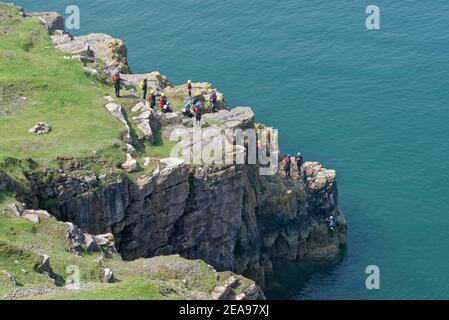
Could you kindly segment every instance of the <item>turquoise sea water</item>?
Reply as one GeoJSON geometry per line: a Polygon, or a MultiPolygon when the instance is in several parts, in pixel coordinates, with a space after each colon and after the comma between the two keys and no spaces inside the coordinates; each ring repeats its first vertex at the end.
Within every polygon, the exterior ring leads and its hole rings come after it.
{"type": "Polygon", "coordinates": [[[78,4],[81,10],[81,29],[73,34],[104,32],[124,39],[129,49],[130,62],[134,72],[159,70],[176,83],[192,80],[213,82],[224,93],[231,105],[250,105],[256,112],[258,121],[267,123],[280,129],[282,151],[296,153],[299,148],[308,160],[318,160],[326,166],[337,169],[341,206],[349,225],[349,244],[341,261],[326,265],[295,264],[279,263],[277,274],[270,284],[269,297],[295,299],[414,299],[449,298],[449,179],[448,175],[449,143],[449,25],[447,0],[422,1],[414,0],[393,1],[381,0],[359,1],[253,0],[238,1],[198,0],[174,1],[101,0],[53,1],[17,0],[28,11],[56,10],[63,12],[68,4],[78,4]],[[381,31],[368,31],[365,27],[365,7],[374,3],[381,8],[381,31]],[[381,290],[369,292],[365,287],[365,267],[376,264],[381,270],[381,290]]]}

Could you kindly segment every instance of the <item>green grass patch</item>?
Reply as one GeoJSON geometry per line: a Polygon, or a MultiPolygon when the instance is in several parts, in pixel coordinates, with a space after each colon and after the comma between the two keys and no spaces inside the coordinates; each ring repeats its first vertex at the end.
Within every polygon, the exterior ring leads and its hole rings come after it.
{"type": "MultiPolygon", "coordinates": [[[[0,30],[8,31],[0,37],[0,93],[2,97],[0,101],[0,138],[0,159],[11,157],[19,159],[31,158],[39,162],[47,162],[61,155],[91,155],[106,146],[119,142],[120,134],[123,128],[104,108],[106,101],[102,98],[106,92],[112,94],[113,89],[105,85],[83,70],[81,62],[64,59],[62,54],[54,48],[45,29],[36,19],[22,18],[17,15],[0,20],[0,30]],[[39,121],[47,121],[52,129],[48,135],[35,136],[27,131],[39,121]],[[26,97],[26,104],[14,103],[17,99],[22,102],[20,97],[26,97]]],[[[1,5],[0,12],[15,11],[10,7],[1,5]]]]}

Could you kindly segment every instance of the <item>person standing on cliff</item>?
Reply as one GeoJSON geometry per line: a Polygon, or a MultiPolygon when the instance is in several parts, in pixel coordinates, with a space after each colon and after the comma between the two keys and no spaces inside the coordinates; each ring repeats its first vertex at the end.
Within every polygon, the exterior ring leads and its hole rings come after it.
{"type": "Polygon", "coordinates": [[[201,110],[197,104],[194,109],[196,121],[196,125],[197,127],[201,127],[201,118],[202,120],[201,110]]]}
{"type": "Polygon", "coordinates": [[[188,80],[187,88],[188,90],[189,97],[192,97],[192,87],[193,89],[192,84],[192,80],[188,80]]]}
{"type": "Polygon", "coordinates": [[[144,79],[142,84],[141,82],[141,88],[143,91],[143,99],[146,100],[147,93],[148,87],[148,81],[149,80],[145,79],[144,79]]]}
{"type": "Polygon", "coordinates": [[[217,111],[217,95],[216,90],[213,90],[210,97],[210,102],[212,113],[218,112],[217,111]]]}
{"type": "Polygon", "coordinates": [[[150,94],[148,97],[148,101],[150,104],[150,108],[153,109],[155,108],[156,104],[156,95],[154,90],[152,90],[151,89],[150,94]]]}
{"type": "Polygon", "coordinates": [[[121,80],[120,74],[118,71],[112,78],[113,84],[114,82],[115,94],[117,98],[120,98],[120,94],[121,84],[122,78],[121,80]]]}
{"type": "Polygon", "coordinates": [[[296,162],[298,171],[298,175],[301,175],[302,167],[304,162],[304,158],[302,157],[301,152],[298,152],[296,159],[296,162]]]}
{"type": "Polygon", "coordinates": [[[287,178],[289,178],[291,175],[291,155],[289,155],[284,158],[284,170],[287,178]]]}

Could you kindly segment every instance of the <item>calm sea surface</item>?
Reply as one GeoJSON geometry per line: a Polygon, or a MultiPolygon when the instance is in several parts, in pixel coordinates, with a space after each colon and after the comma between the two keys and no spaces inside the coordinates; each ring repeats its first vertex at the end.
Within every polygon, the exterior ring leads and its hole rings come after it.
{"type": "Polygon", "coordinates": [[[159,70],[177,84],[188,80],[213,82],[224,93],[231,105],[250,105],[256,112],[258,120],[279,128],[283,152],[295,153],[300,149],[308,160],[318,160],[326,166],[337,169],[341,206],[350,226],[349,242],[345,255],[338,261],[326,264],[295,264],[279,263],[277,275],[270,281],[268,296],[272,298],[305,299],[407,299],[449,298],[449,179],[448,175],[449,143],[449,2],[445,0],[421,1],[415,0],[393,1],[256,0],[202,1],[72,0],[68,1],[18,0],[26,11],[65,11],[66,5],[77,4],[81,11],[81,30],[72,33],[104,32],[125,40],[129,49],[130,64],[134,72],[159,70]],[[381,8],[381,31],[368,31],[365,27],[365,7],[374,3],[381,8]],[[376,264],[381,269],[381,290],[373,292],[365,289],[365,267],[376,264]]]}

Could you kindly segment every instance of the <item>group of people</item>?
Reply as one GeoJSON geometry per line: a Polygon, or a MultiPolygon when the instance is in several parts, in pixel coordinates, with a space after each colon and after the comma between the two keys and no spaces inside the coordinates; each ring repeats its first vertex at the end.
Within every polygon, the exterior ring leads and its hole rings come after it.
{"type": "MultiPolygon", "coordinates": [[[[290,178],[291,176],[292,156],[290,155],[288,155],[284,157],[283,162],[285,174],[287,178],[290,178]]],[[[300,174],[301,174],[302,167],[304,163],[304,158],[303,158],[301,153],[299,152],[298,151],[297,155],[294,160],[295,160],[299,175],[300,174]]]]}
{"type": "MultiPolygon", "coordinates": [[[[187,81],[187,89],[189,97],[186,101],[182,113],[184,117],[192,118],[195,116],[197,125],[201,125],[201,115],[204,109],[204,106],[197,96],[192,96],[193,87],[191,79],[187,81]]],[[[158,94],[155,90],[148,91],[149,88],[148,83],[148,79],[144,79],[140,84],[140,89],[142,90],[143,94],[142,98],[149,102],[150,106],[153,110],[156,106],[157,95],[160,95],[159,104],[162,112],[166,113],[173,112],[170,100],[167,98],[165,93],[158,94]]],[[[122,87],[122,79],[119,72],[118,72],[113,75],[112,80],[114,85],[116,98],[120,98],[120,91],[122,87]]],[[[218,111],[218,100],[217,91],[213,90],[210,96],[209,101],[212,113],[218,111]]]]}

